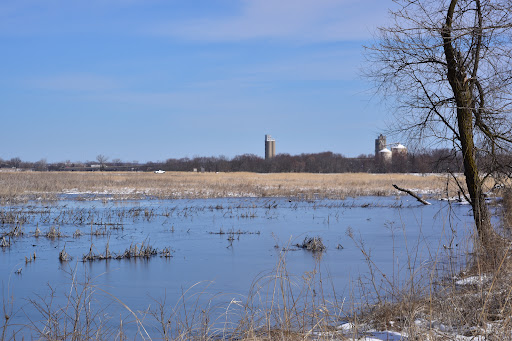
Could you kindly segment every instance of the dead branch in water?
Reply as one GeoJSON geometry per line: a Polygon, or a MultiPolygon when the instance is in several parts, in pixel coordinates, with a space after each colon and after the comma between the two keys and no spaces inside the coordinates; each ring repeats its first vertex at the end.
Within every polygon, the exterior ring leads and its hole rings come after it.
{"type": "Polygon", "coordinates": [[[416,199],[420,202],[425,205],[431,205],[431,204],[423,199],[413,192],[409,190],[398,187],[396,184],[391,185],[398,190],[406,193],[410,195],[416,199]]]}

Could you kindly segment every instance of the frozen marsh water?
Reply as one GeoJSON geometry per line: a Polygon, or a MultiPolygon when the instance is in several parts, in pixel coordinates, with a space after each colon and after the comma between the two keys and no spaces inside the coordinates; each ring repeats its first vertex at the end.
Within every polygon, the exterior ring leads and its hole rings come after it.
{"type": "Polygon", "coordinates": [[[112,295],[134,311],[143,311],[164,300],[173,307],[185,290],[193,287],[189,293],[205,291],[209,294],[199,298],[198,305],[207,305],[211,295],[222,294],[213,301],[229,303],[232,298],[243,300],[255,280],[262,274],[275,268],[281,254],[285,254],[287,271],[298,278],[315,269],[322,274],[323,282],[341,300],[358,299],[357,283],[369,284],[368,262],[361,249],[361,244],[378,271],[377,282],[386,287],[384,277],[393,281],[404,281],[408,270],[429,267],[435,259],[438,268],[447,269],[452,266],[448,257],[464,255],[470,241],[472,219],[467,205],[451,205],[442,201],[432,201],[432,205],[424,206],[406,197],[365,197],[336,200],[297,201],[284,198],[255,198],[123,201],[93,200],[79,201],[70,198],[50,204],[30,203],[22,205],[2,207],[2,235],[11,231],[18,220],[22,234],[10,238],[11,246],[0,249],[0,265],[4,301],[12,297],[16,322],[23,325],[42,318],[28,300],[38,300],[49,295],[51,286],[55,291],[54,305],[66,305],[66,293],[70,292],[73,274],[82,282],[87,276],[99,290],[97,304],[105,306],[104,315],[116,322],[130,315],[124,307],[113,300],[112,295]],[[83,261],[83,256],[90,252],[97,255],[104,253],[107,243],[112,256],[121,255],[128,248],[143,242],[160,251],[169,247],[172,257],[131,258],[83,261]],[[307,236],[320,237],[327,248],[321,255],[295,247],[307,236]],[[73,259],[65,262],[59,261],[59,254],[64,248],[73,259]],[[53,238],[45,235],[54,227],[61,235],[53,238]],[[36,260],[26,263],[25,259],[36,252],[36,260]]]}

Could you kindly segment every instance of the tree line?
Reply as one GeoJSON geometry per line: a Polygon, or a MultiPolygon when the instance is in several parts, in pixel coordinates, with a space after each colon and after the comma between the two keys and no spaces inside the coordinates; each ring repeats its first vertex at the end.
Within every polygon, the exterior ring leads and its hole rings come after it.
{"type": "Polygon", "coordinates": [[[246,172],[269,173],[294,172],[299,173],[337,173],[354,172],[377,173],[429,173],[462,172],[462,156],[448,149],[436,149],[397,156],[388,161],[378,159],[372,154],[355,157],[346,157],[341,154],[331,152],[311,153],[305,153],[297,155],[282,153],[269,160],[253,154],[238,155],[230,159],[224,156],[172,158],[162,161],[141,163],[137,162],[125,162],[119,159],[110,160],[105,155],[98,155],[95,161],[77,162],[64,162],[48,163],[45,159],[35,162],[22,161],[19,157],[8,160],[0,160],[0,167],[8,169],[19,169],[41,171],[152,171],[156,170],[175,171],[218,172],[246,172]]]}

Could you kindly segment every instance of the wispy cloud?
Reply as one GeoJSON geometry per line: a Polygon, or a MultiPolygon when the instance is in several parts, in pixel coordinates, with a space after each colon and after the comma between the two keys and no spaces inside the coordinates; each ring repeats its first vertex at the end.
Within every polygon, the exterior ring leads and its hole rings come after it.
{"type": "Polygon", "coordinates": [[[245,0],[237,15],[202,19],[187,19],[180,22],[163,23],[153,26],[150,31],[155,34],[167,35],[186,39],[206,41],[237,41],[251,39],[290,39],[302,41],[329,41],[363,39],[368,38],[375,26],[382,23],[385,18],[386,11],[382,0],[365,0],[364,7],[361,1],[349,0],[245,0]]]}

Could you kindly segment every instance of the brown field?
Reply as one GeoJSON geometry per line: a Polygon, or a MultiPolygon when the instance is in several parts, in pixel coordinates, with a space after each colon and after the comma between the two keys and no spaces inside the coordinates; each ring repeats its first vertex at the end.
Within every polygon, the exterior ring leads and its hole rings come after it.
{"type": "Polygon", "coordinates": [[[424,194],[446,197],[456,195],[457,189],[450,175],[375,174],[359,173],[330,174],[286,173],[261,174],[257,173],[210,173],[168,172],[164,174],[156,174],[147,172],[0,172],[0,199],[5,200],[15,199],[22,200],[39,198],[46,200],[55,199],[57,194],[70,193],[88,195],[105,194],[117,199],[142,198],[149,196],[162,199],[191,198],[248,197],[270,197],[321,198],[342,199],[348,197],[372,195],[381,196],[394,195],[399,193],[392,184],[424,194]]]}

